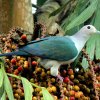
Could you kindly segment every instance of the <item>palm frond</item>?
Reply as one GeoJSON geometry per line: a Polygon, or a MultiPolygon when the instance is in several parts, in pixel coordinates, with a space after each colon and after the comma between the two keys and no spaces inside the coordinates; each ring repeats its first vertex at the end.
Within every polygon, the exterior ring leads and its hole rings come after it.
{"type": "Polygon", "coordinates": [[[37,0],[37,4],[38,6],[42,6],[43,5],[45,1],[48,1],[46,0],[37,0]]]}
{"type": "MultiPolygon", "coordinates": [[[[93,60],[95,56],[96,59],[100,59],[100,35],[96,35],[92,37],[91,37],[87,43],[86,48],[86,50],[89,55],[91,59],[92,60],[93,60]]],[[[100,18],[99,20],[100,12],[100,4],[99,6],[100,1],[98,0],[98,3],[97,8],[95,12],[94,16],[91,22],[91,24],[93,24],[99,31],[100,29],[100,23],[99,22],[100,18]]],[[[86,68],[84,69],[88,68],[88,64],[85,58],[83,58],[82,63],[83,68],[86,68]]]]}
{"type": "MultiPolygon", "coordinates": [[[[91,17],[95,11],[97,7],[98,1],[96,0],[94,0],[87,8],[74,19],[68,24],[65,30],[66,31],[71,29],[74,28],[74,27],[79,25],[83,23],[91,17]]],[[[79,12],[77,8],[76,14],[77,13],[79,12]]],[[[79,5],[79,7],[80,7],[80,6],[79,5]]],[[[65,24],[66,26],[66,23],[65,24]]]]}

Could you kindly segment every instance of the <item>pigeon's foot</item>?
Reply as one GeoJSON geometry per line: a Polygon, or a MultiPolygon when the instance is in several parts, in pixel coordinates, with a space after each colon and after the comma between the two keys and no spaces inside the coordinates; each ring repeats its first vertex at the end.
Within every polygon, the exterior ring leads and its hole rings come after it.
{"type": "Polygon", "coordinates": [[[57,75],[57,79],[61,81],[62,83],[64,78],[60,75],[57,75]]]}

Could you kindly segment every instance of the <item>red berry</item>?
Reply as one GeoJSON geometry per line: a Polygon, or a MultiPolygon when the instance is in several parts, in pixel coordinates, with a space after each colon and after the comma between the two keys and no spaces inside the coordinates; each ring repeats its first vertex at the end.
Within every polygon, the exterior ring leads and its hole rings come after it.
{"type": "Polygon", "coordinates": [[[19,70],[17,71],[22,71],[23,69],[22,65],[21,67],[20,65],[17,69],[19,70]]]}
{"type": "Polygon", "coordinates": [[[75,97],[71,96],[69,100],[75,100],[75,97]]]}
{"type": "Polygon", "coordinates": [[[63,81],[66,83],[67,83],[71,80],[67,77],[65,77],[63,81]]]}
{"type": "Polygon", "coordinates": [[[21,37],[22,40],[27,40],[27,38],[26,34],[23,34],[21,37]]]}
{"type": "Polygon", "coordinates": [[[32,61],[32,65],[35,66],[38,64],[36,61],[32,61]]]}
{"type": "Polygon", "coordinates": [[[16,64],[16,59],[14,57],[12,60],[11,58],[11,63],[14,64],[16,64]]]}
{"type": "Polygon", "coordinates": [[[8,70],[7,68],[7,72],[10,73],[13,71],[9,68],[8,70]]]}

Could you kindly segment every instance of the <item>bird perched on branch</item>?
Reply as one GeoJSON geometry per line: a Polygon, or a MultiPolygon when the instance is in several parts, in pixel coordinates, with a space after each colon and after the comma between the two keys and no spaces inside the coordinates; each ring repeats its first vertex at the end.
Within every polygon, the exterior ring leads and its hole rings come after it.
{"type": "Polygon", "coordinates": [[[40,64],[46,68],[47,69],[49,69],[50,67],[51,75],[56,76],[58,76],[58,68],[59,68],[61,64],[69,64],[73,62],[77,57],[80,52],[89,38],[90,38],[92,34],[100,33],[100,31],[97,31],[95,27],[91,25],[85,25],[87,26],[83,26],[78,32],[71,36],[54,36],[43,38],[39,40],[35,40],[30,42],[26,45],[13,52],[8,53],[0,54],[0,56],[10,56],[14,55],[25,56],[36,56],[40,57],[41,61],[40,59],[40,64]]]}

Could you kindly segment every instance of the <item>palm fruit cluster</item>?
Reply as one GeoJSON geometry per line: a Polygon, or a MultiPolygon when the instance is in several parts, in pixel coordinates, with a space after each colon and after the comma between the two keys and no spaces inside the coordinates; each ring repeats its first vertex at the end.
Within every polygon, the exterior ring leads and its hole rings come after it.
{"type": "MultiPolygon", "coordinates": [[[[95,95],[94,89],[93,85],[92,74],[90,70],[86,71],[85,72],[81,65],[81,61],[78,62],[77,67],[73,67],[73,64],[69,69],[67,65],[62,65],[60,69],[60,73],[63,78],[64,78],[63,82],[62,82],[58,79],[57,78],[50,75],[50,70],[47,70],[42,67],[44,66],[39,65],[39,64],[36,59],[37,58],[31,57],[17,56],[13,56],[11,57],[4,57],[5,62],[6,64],[6,68],[5,68],[7,73],[10,73],[15,75],[22,76],[28,79],[31,83],[35,83],[37,85],[44,87],[46,87],[49,92],[54,98],[54,100],[96,100],[95,95]]],[[[24,45],[28,42],[28,38],[27,35],[22,32],[21,32],[18,30],[12,29],[14,30],[10,31],[5,37],[4,35],[0,36],[0,45],[2,49],[2,52],[10,52],[17,49],[22,46],[24,45]]],[[[14,94],[15,100],[24,100],[24,90],[20,80],[10,77],[9,78],[9,79],[13,88],[13,92],[14,94]]],[[[97,84],[95,84],[97,89],[99,93],[99,98],[100,96],[100,65],[97,65],[94,69],[96,77],[97,84]]],[[[43,100],[42,90],[39,88],[33,88],[33,96],[32,100],[43,100]]],[[[99,60],[98,62],[100,62],[99,60]]]]}

